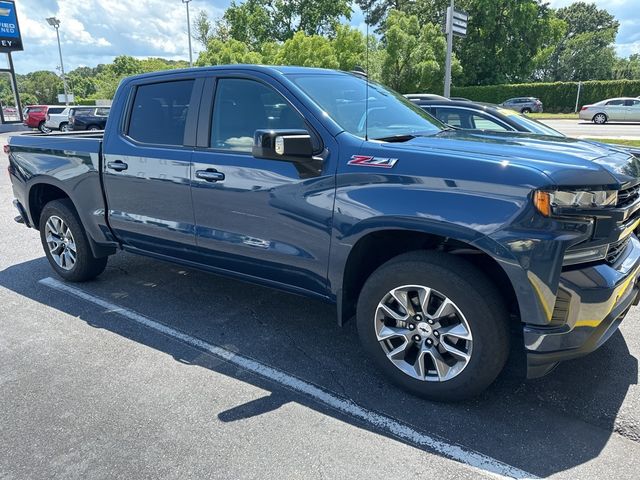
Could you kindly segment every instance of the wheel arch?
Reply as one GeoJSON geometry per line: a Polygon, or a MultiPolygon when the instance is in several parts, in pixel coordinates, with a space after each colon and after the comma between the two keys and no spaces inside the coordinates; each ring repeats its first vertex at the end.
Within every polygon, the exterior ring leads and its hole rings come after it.
{"type": "Polygon", "coordinates": [[[415,226],[407,228],[381,228],[370,231],[358,238],[349,252],[342,271],[341,284],[337,290],[338,321],[341,326],[354,316],[359,294],[367,279],[380,266],[398,255],[412,251],[423,250],[438,250],[453,254],[464,259],[473,265],[483,270],[499,289],[511,314],[521,318],[520,303],[512,281],[503,264],[493,256],[500,250],[500,257],[510,256],[502,247],[489,238],[471,230],[455,236],[446,235],[436,229],[415,226]]]}
{"type": "Polygon", "coordinates": [[[98,258],[110,255],[115,253],[116,249],[111,246],[107,246],[97,243],[90,235],[82,221],[80,213],[71,196],[55,179],[48,178],[30,185],[28,193],[28,204],[26,208],[28,213],[31,218],[31,225],[37,230],[39,230],[40,216],[45,205],[55,200],[59,200],[68,199],[85,230],[85,232],[94,256],[98,258]]]}

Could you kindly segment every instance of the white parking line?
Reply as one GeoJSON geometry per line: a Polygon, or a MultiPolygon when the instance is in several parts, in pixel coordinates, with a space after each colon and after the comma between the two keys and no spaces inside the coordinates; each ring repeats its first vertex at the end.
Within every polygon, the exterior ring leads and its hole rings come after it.
{"type": "Polygon", "coordinates": [[[225,361],[313,399],[319,403],[365,422],[378,430],[417,446],[425,448],[497,478],[529,479],[538,477],[485,455],[445,441],[418,431],[405,424],[394,419],[363,407],[348,399],[342,398],[317,386],[282,371],[218,346],[206,342],[160,323],[134,311],[120,306],[52,278],[48,277],[39,281],[43,285],[69,294],[122,316],[132,321],[215,356],[225,361]]]}

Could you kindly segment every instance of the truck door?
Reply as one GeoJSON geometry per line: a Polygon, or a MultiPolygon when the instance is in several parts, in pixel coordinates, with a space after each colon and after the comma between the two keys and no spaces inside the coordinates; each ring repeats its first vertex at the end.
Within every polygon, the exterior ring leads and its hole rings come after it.
{"type": "MultiPolygon", "coordinates": [[[[205,85],[198,130],[198,149],[194,152],[192,171],[192,192],[195,214],[197,247],[202,262],[211,266],[321,294],[326,293],[326,279],[330,245],[337,150],[337,144],[322,144],[317,128],[321,128],[316,119],[305,118],[304,107],[294,99],[288,99],[279,85],[270,84],[258,74],[252,76],[242,73],[237,76],[218,76],[205,85]],[[307,130],[313,137],[317,152],[313,165],[301,165],[285,161],[257,158],[252,155],[254,132],[260,129],[307,130]]],[[[334,138],[327,134],[325,142],[334,142],[334,138]]]]}
{"type": "Polygon", "coordinates": [[[113,111],[123,112],[122,126],[115,118],[110,121],[105,140],[103,166],[105,191],[107,199],[109,225],[125,246],[177,257],[187,257],[189,249],[195,245],[195,237],[190,185],[191,158],[193,147],[188,146],[188,138],[193,128],[188,128],[189,121],[196,122],[197,108],[191,108],[198,101],[203,79],[186,79],[182,76],[172,80],[160,80],[154,78],[152,83],[140,83],[133,85],[128,98],[118,99],[122,104],[113,111]]]}

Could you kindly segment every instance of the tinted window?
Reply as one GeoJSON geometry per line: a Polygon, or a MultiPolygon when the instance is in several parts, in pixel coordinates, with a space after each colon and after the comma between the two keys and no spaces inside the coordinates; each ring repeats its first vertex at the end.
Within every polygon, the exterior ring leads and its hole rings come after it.
{"type": "Polygon", "coordinates": [[[183,141],[187,114],[194,82],[193,80],[179,81],[142,85],[137,88],[130,119],[128,135],[135,140],[143,143],[167,145],[182,145],[183,141]]]}
{"type": "Polygon", "coordinates": [[[461,128],[467,128],[463,121],[463,115],[461,115],[461,112],[456,111],[452,111],[448,109],[438,108],[437,111],[437,118],[445,124],[461,128]]]}
{"type": "Polygon", "coordinates": [[[442,124],[404,97],[373,82],[368,83],[363,79],[354,75],[340,74],[299,74],[288,77],[300,88],[330,117],[344,130],[359,137],[367,136],[372,139],[384,138],[408,134],[435,134],[443,128],[442,124]]]}
{"type": "Polygon", "coordinates": [[[475,129],[487,130],[500,131],[507,131],[508,129],[493,119],[483,115],[477,113],[473,113],[471,117],[471,121],[475,129]]]}
{"type": "Polygon", "coordinates": [[[70,110],[70,114],[72,116],[76,116],[87,115],[93,113],[94,109],[92,108],[78,108],[70,110]]]}
{"type": "Polygon", "coordinates": [[[624,105],[624,100],[612,100],[606,103],[607,106],[620,106],[624,105]]]}
{"type": "Polygon", "coordinates": [[[625,106],[636,106],[640,105],[640,100],[626,100],[625,102],[625,106]]]}
{"type": "Polygon", "coordinates": [[[98,116],[108,116],[110,111],[110,108],[97,108],[95,114],[98,116]]]}
{"type": "Polygon", "coordinates": [[[297,111],[278,93],[271,88],[259,82],[243,79],[220,79],[217,84],[214,105],[211,138],[211,144],[213,148],[248,152],[252,150],[254,134],[257,129],[282,129],[295,130],[306,129],[304,121],[297,111]]]}
{"type": "Polygon", "coordinates": [[[53,107],[48,109],[48,113],[51,114],[58,114],[62,113],[65,109],[64,107],[58,108],[60,107],[53,107]]]}

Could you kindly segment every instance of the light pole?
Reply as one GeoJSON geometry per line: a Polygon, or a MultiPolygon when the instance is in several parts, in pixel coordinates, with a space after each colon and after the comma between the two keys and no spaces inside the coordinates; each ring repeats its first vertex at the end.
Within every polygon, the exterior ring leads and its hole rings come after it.
{"type": "Polygon", "coordinates": [[[191,36],[190,13],[189,8],[189,4],[191,0],[182,0],[182,3],[186,4],[187,19],[188,33],[189,57],[189,63],[190,67],[193,67],[192,44],[191,36]]]}
{"type": "Polygon", "coordinates": [[[60,20],[55,17],[51,17],[46,19],[49,24],[55,28],[56,32],[59,52],[60,60],[61,73],[63,81],[65,101],[65,105],[67,106],[69,105],[68,96],[68,90],[62,55],[61,45],[59,31],[60,24],[60,20]]]}

